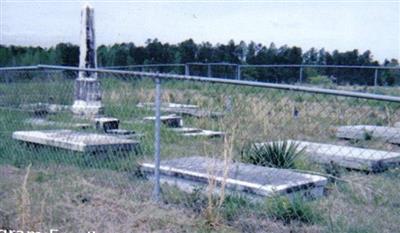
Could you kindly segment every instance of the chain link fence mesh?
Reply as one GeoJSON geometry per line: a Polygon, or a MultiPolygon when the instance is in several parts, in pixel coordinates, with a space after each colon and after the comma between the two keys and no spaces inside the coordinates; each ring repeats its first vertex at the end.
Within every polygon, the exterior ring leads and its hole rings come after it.
{"type": "MultiPolygon", "coordinates": [[[[162,185],[162,204],[155,204],[150,200],[154,182],[140,170],[140,163],[154,161],[154,121],[144,119],[154,116],[155,86],[153,79],[127,73],[99,72],[97,78],[101,81],[104,116],[116,118],[124,132],[116,135],[97,127],[92,119],[74,116],[70,109],[74,101],[74,84],[78,71],[41,69],[25,71],[0,71],[0,229],[16,229],[46,232],[56,228],[61,232],[228,232],[397,232],[400,219],[400,171],[398,167],[400,159],[400,102],[322,94],[307,92],[189,80],[161,79],[161,114],[179,121],[162,121],[161,134],[161,161],[193,156],[200,156],[224,161],[227,175],[235,163],[253,164],[326,177],[328,181],[322,196],[317,198],[306,198],[301,195],[285,196],[273,196],[255,201],[239,192],[229,192],[228,186],[209,178],[207,182],[188,193],[172,185],[162,185]],[[12,138],[14,131],[53,130],[65,129],[98,135],[105,135],[138,141],[140,146],[131,151],[111,151],[100,153],[85,153],[18,141],[12,138]],[[351,158],[356,152],[365,162],[354,165],[351,158]],[[337,137],[341,126],[348,126],[351,133],[337,137]],[[317,160],[315,154],[328,154],[331,150],[335,151],[323,161],[317,160]],[[379,165],[370,166],[375,156],[383,156],[379,165]],[[313,147],[309,145],[301,149],[301,142],[321,143],[313,147]],[[358,129],[360,125],[372,127],[358,129]],[[348,147],[366,149],[359,151],[348,147]],[[334,159],[336,154],[341,160],[334,159]]],[[[210,177],[217,176],[211,164],[207,172],[210,177]]],[[[200,68],[198,75],[206,76],[200,68]]],[[[191,75],[198,74],[191,70],[191,75]]]]}

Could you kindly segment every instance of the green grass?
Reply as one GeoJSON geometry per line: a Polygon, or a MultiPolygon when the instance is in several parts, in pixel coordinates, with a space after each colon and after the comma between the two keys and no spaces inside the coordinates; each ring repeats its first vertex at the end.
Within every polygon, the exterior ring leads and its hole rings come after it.
{"type": "MultiPolygon", "coordinates": [[[[109,154],[100,156],[39,147],[31,147],[12,140],[11,135],[13,131],[52,128],[32,126],[22,122],[32,116],[26,112],[15,109],[21,104],[52,101],[58,104],[72,104],[73,80],[57,82],[35,82],[31,81],[0,85],[0,105],[14,109],[0,109],[0,166],[16,168],[18,176],[7,175],[0,178],[0,183],[7,181],[2,187],[12,187],[11,191],[6,191],[8,198],[0,198],[0,210],[5,206],[12,208],[21,178],[24,168],[32,163],[31,189],[39,193],[32,203],[40,203],[46,189],[55,190],[50,196],[57,204],[49,204],[48,216],[54,215],[56,220],[44,218],[47,225],[57,221],[62,225],[70,225],[59,216],[65,216],[74,223],[81,218],[83,222],[91,219],[89,215],[70,216],[79,212],[76,206],[58,210],[60,204],[71,203],[70,198],[85,194],[90,200],[99,200],[98,205],[107,205],[110,218],[117,216],[113,221],[124,227],[129,222],[136,222],[134,228],[144,232],[153,230],[203,232],[219,231],[224,232],[366,232],[395,232],[400,218],[399,169],[392,169],[380,174],[369,174],[326,168],[313,164],[303,158],[296,158],[288,167],[331,174],[349,182],[331,182],[328,186],[327,195],[319,200],[309,201],[297,199],[291,200],[280,197],[267,200],[260,204],[239,196],[229,195],[216,211],[220,217],[219,226],[208,226],[204,213],[208,200],[201,190],[188,194],[173,187],[163,186],[163,209],[156,211],[158,207],[148,203],[152,184],[137,175],[138,162],[153,159],[154,149],[154,126],[150,123],[144,124],[140,121],[145,116],[153,115],[153,111],[135,107],[139,102],[154,102],[154,83],[149,80],[105,77],[101,80],[103,87],[103,100],[106,115],[119,118],[121,122],[121,128],[133,130],[144,135],[141,141],[142,154],[131,153],[109,154]],[[132,219],[126,218],[133,212],[132,219]],[[104,198],[98,193],[105,193],[104,198]]],[[[257,142],[295,139],[398,151],[399,148],[376,140],[340,141],[333,136],[332,125],[364,124],[385,125],[400,121],[400,104],[369,100],[288,91],[186,81],[162,81],[163,101],[200,105],[203,109],[223,112],[226,98],[231,98],[233,111],[221,119],[201,119],[184,117],[185,126],[190,126],[225,131],[233,141],[232,159],[240,160],[242,147],[248,142],[257,142]],[[299,109],[299,117],[293,117],[293,108],[299,109]]],[[[162,126],[162,159],[194,155],[223,155],[224,139],[188,138],[180,136],[162,126]]],[[[46,119],[59,122],[87,122],[66,112],[53,115],[47,115],[46,119]]],[[[40,204],[34,204],[33,208],[39,208],[40,204]]],[[[90,212],[97,213],[94,207],[90,212]]]]}

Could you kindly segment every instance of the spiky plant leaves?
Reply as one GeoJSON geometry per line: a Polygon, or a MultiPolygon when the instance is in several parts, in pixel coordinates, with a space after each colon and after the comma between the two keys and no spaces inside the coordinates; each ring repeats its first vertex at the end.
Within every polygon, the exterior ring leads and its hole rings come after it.
{"type": "Polygon", "coordinates": [[[293,142],[283,141],[279,141],[275,142],[258,144],[255,143],[249,144],[242,149],[242,161],[244,162],[251,163],[256,165],[272,167],[281,168],[295,168],[295,162],[298,158],[304,154],[304,149],[299,149],[297,144],[293,142]]]}

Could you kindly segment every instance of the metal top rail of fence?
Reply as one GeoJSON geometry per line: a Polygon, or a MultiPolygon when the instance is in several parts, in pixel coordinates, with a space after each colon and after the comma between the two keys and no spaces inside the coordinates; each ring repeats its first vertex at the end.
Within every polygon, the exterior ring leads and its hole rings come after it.
{"type": "Polygon", "coordinates": [[[249,81],[224,79],[209,77],[185,75],[162,73],[135,71],[130,71],[106,69],[99,68],[95,69],[85,69],[76,67],[45,65],[37,65],[39,66],[16,67],[8,67],[0,68],[0,71],[13,71],[24,70],[47,69],[59,70],[80,71],[84,71],[104,73],[110,73],[126,75],[132,75],[144,77],[165,79],[186,80],[198,81],[215,83],[228,84],[257,87],[296,91],[323,94],[340,96],[360,98],[396,102],[400,102],[400,97],[376,94],[354,92],[350,91],[337,90],[313,87],[309,87],[294,85],[284,84],[266,83],[254,81],[249,81]]]}
{"type": "MultiPolygon", "coordinates": [[[[391,71],[400,70],[400,66],[374,66],[352,65],[332,65],[310,64],[240,64],[225,62],[212,62],[208,63],[198,62],[191,62],[183,64],[149,64],[125,66],[104,67],[102,68],[119,69],[133,69],[140,68],[142,71],[147,68],[158,69],[184,67],[184,75],[189,75],[194,74],[198,75],[204,73],[204,75],[202,76],[226,78],[241,80],[248,78],[245,73],[247,69],[298,69],[298,78],[294,80],[298,83],[303,83],[308,76],[307,69],[326,69],[323,73],[330,72],[334,76],[339,75],[338,79],[343,75],[347,78],[341,78],[340,84],[348,82],[349,75],[345,75],[344,73],[336,73],[345,70],[352,69],[362,71],[374,71],[374,73],[368,74],[362,79],[357,79],[357,82],[375,86],[383,85],[382,80],[380,85],[380,77],[383,71],[391,71]],[[229,71],[225,70],[217,70],[218,75],[214,74],[216,67],[224,67],[230,69],[229,71]],[[195,67],[206,67],[206,71],[199,70],[195,67]],[[335,71],[327,71],[327,69],[334,69],[335,71]]],[[[280,79],[285,79],[285,77],[277,78],[276,82],[280,79]]],[[[293,81],[294,77],[289,77],[293,81]]],[[[339,80],[335,81],[339,84],[339,80]]],[[[352,72],[351,76],[355,74],[352,72]]]]}

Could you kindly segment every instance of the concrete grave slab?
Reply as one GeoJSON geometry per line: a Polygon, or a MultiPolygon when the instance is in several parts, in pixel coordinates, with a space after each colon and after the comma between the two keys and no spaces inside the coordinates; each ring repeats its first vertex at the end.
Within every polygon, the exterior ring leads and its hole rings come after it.
{"type": "Polygon", "coordinates": [[[201,132],[190,132],[181,134],[184,136],[191,137],[223,137],[225,136],[225,133],[220,131],[204,130],[199,131],[201,132]]]}
{"type": "MultiPolygon", "coordinates": [[[[171,113],[187,116],[191,116],[199,118],[206,117],[216,118],[225,116],[224,115],[224,114],[220,112],[214,112],[200,109],[199,106],[195,105],[180,104],[174,103],[163,103],[161,106],[161,111],[171,113]]],[[[154,103],[139,103],[136,107],[141,107],[150,108],[154,109],[154,103]]]]}
{"type": "Polygon", "coordinates": [[[211,118],[219,118],[224,116],[225,114],[221,112],[214,112],[205,110],[197,109],[162,109],[162,111],[179,114],[184,116],[188,116],[200,118],[210,117],[211,118]]]}
{"type": "Polygon", "coordinates": [[[30,118],[23,121],[25,122],[23,123],[35,126],[46,126],[65,127],[63,128],[67,127],[81,129],[87,129],[91,127],[92,127],[92,125],[87,123],[71,123],[61,122],[51,121],[41,118],[30,118]]]}
{"type": "MultiPolygon", "coordinates": [[[[173,103],[162,103],[161,106],[161,108],[173,108],[190,109],[197,109],[200,108],[196,105],[185,104],[173,103]]],[[[145,103],[141,103],[137,104],[137,107],[141,107],[154,108],[155,106],[155,104],[151,102],[147,102],[145,103]]]]}
{"type": "MultiPolygon", "coordinates": [[[[183,121],[181,117],[173,114],[172,115],[168,115],[162,116],[160,118],[162,123],[169,127],[174,128],[179,128],[183,126],[183,121]]],[[[155,116],[149,116],[151,117],[146,117],[142,119],[145,121],[155,121],[155,116]]]]}
{"type": "Polygon", "coordinates": [[[298,145],[298,150],[304,150],[307,156],[317,163],[325,164],[329,164],[333,163],[345,168],[370,171],[376,172],[383,171],[391,167],[400,166],[400,153],[380,150],[368,149],[346,146],[318,143],[303,141],[288,140],[288,143],[294,143],[298,145]]]}
{"type": "Polygon", "coordinates": [[[188,133],[198,133],[202,132],[202,130],[197,128],[193,128],[184,127],[180,128],[171,128],[172,131],[178,133],[183,133],[181,134],[188,133]]]}
{"type": "Polygon", "coordinates": [[[351,126],[342,126],[335,128],[337,129],[336,133],[336,137],[340,138],[349,139],[353,139],[364,140],[370,138],[384,140],[390,143],[396,144],[400,144],[400,128],[382,126],[364,125],[355,125],[351,126]]]}
{"type": "MultiPolygon", "coordinates": [[[[195,156],[162,161],[160,167],[161,181],[168,184],[175,185],[185,191],[192,191],[197,187],[207,186],[209,179],[213,179],[217,182],[217,186],[220,187],[221,183],[225,182],[227,190],[231,192],[238,192],[255,197],[260,197],[278,195],[282,194],[289,195],[296,193],[309,197],[319,197],[323,195],[324,186],[327,184],[327,179],[320,176],[294,172],[289,170],[264,167],[236,162],[230,164],[230,168],[225,180],[224,177],[224,161],[205,157],[195,156]],[[211,169],[214,173],[208,173],[211,169]]],[[[142,163],[141,170],[151,176],[154,171],[154,163],[142,163]]]]}
{"type": "Polygon", "coordinates": [[[60,148],[69,150],[81,152],[96,152],[119,151],[129,151],[135,149],[136,145],[137,147],[139,142],[131,140],[123,139],[113,136],[98,134],[94,133],[80,132],[69,130],[44,130],[42,131],[17,131],[13,133],[12,137],[13,139],[29,143],[38,144],[47,146],[60,148]]]}
{"type": "Polygon", "coordinates": [[[47,103],[43,103],[39,102],[40,103],[23,104],[19,106],[23,110],[33,114],[33,115],[38,116],[44,116],[48,114],[54,114],[59,112],[68,111],[70,110],[70,106],[66,105],[52,104],[47,103]]]}
{"type": "Polygon", "coordinates": [[[118,129],[107,130],[106,134],[112,135],[121,138],[137,140],[141,139],[144,135],[145,134],[137,133],[133,130],[119,129],[118,129]]]}

